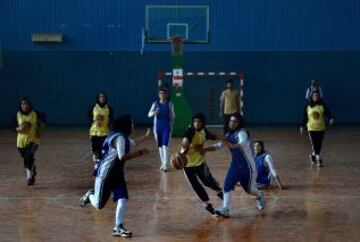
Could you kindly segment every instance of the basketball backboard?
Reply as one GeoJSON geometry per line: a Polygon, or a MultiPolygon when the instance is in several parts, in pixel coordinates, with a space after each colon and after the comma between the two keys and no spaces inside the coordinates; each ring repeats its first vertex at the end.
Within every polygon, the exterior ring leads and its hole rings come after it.
{"type": "Polygon", "coordinates": [[[209,6],[198,6],[158,5],[147,5],[145,9],[145,41],[148,43],[168,43],[173,37],[181,37],[185,43],[208,43],[209,39],[209,6]]]}

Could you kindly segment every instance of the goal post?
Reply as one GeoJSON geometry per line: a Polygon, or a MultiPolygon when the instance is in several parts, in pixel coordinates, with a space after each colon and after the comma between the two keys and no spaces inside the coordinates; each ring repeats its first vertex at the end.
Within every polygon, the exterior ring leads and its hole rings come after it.
{"type": "Polygon", "coordinates": [[[158,75],[158,86],[167,86],[170,91],[171,100],[174,104],[175,108],[176,116],[173,133],[174,136],[181,136],[188,125],[190,124],[193,113],[200,112],[204,113],[207,116],[207,125],[217,126],[223,124],[219,114],[220,108],[220,99],[221,93],[226,87],[225,83],[230,79],[234,81],[235,87],[239,91],[240,97],[239,106],[242,116],[244,112],[244,77],[243,72],[183,72],[182,75],[184,80],[181,84],[180,93],[175,82],[173,82],[174,72],[160,72],[158,75]]]}

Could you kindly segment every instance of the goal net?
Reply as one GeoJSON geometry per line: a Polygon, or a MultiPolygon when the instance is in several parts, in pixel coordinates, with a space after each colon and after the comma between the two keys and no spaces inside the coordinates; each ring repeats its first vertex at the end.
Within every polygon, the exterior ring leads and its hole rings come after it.
{"type": "MultiPolygon", "coordinates": [[[[233,80],[235,88],[239,91],[240,95],[240,104],[239,102],[240,111],[243,115],[244,78],[242,72],[184,72],[184,81],[183,83],[184,93],[191,107],[193,113],[200,112],[204,113],[206,116],[208,125],[222,125],[223,122],[220,116],[220,98],[222,91],[226,89],[226,81],[233,80]]],[[[172,86],[172,73],[168,72],[164,73],[160,71],[158,78],[158,85],[170,87],[172,86]]],[[[177,116],[182,114],[176,113],[177,116]]],[[[174,94],[171,92],[170,96],[174,94]]]]}

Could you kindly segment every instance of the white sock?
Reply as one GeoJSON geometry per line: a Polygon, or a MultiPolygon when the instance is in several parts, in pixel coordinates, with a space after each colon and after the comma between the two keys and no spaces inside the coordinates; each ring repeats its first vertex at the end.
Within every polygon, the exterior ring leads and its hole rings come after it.
{"type": "Polygon", "coordinates": [[[117,206],[116,210],[115,223],[116,226],[120,226],[122,224],[123,220],[127,207],[127,202],[128,200],[124,198],[117,200],[117,206]]]}
{"type": "Polygon", "coordinates": [[[163,151],[162,147],[159,147],[159,154],[161,162],[161,167],[163,167],[164,161],[163,155],[163,151]]]}
{"type": "Polygon", "coordinates": [[[250,189],[250,194],[255,195],[257,197],[259,197],[260,196],[262,192],[259,190],[255,184],[254,182],[250,189]]]}
{"type": "Polygon", "coordinates": [[[26,168],[27,178],[28,179],[30,179],[32,176],[32,171],[31,170],[26,168]]]}
{"type": "Polygon", "coordinates": [[[225,192],[224,194],[223,207],[225,208],[229,208],[230,203],[231,199],[231,192],[225,192]]]}
{"type": "Polygon", "coordinates": [[[169,147],[164,145],[162,147],[163,151],[163,155],[164,161],[163,159],[163,164],[165,168],[168,168],[169,160],[169,147]]]}
{"type": "Polygon", "coordinates": [[[322,159],[320,157],[320,155],[316,155],[316,159],[318,160],[322,159]]]}
{"type": "Polygon", "coordinates": [[[99,209],[99,205],[97,200],[95,198],[94,194],[91,194],[89,197],[90,202],[93,207],[97,209],[99,209]]]}

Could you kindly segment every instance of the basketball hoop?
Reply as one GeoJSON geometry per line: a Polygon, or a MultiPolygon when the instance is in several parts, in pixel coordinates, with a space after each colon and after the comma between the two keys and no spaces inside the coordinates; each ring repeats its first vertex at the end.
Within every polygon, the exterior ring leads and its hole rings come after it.
{"type": "Polygon", "coordinates": [[[171,43],[172,55],[182,55],[183,53],[183,38],[179,37],[172,37],[170,40],[171,43]]]}

